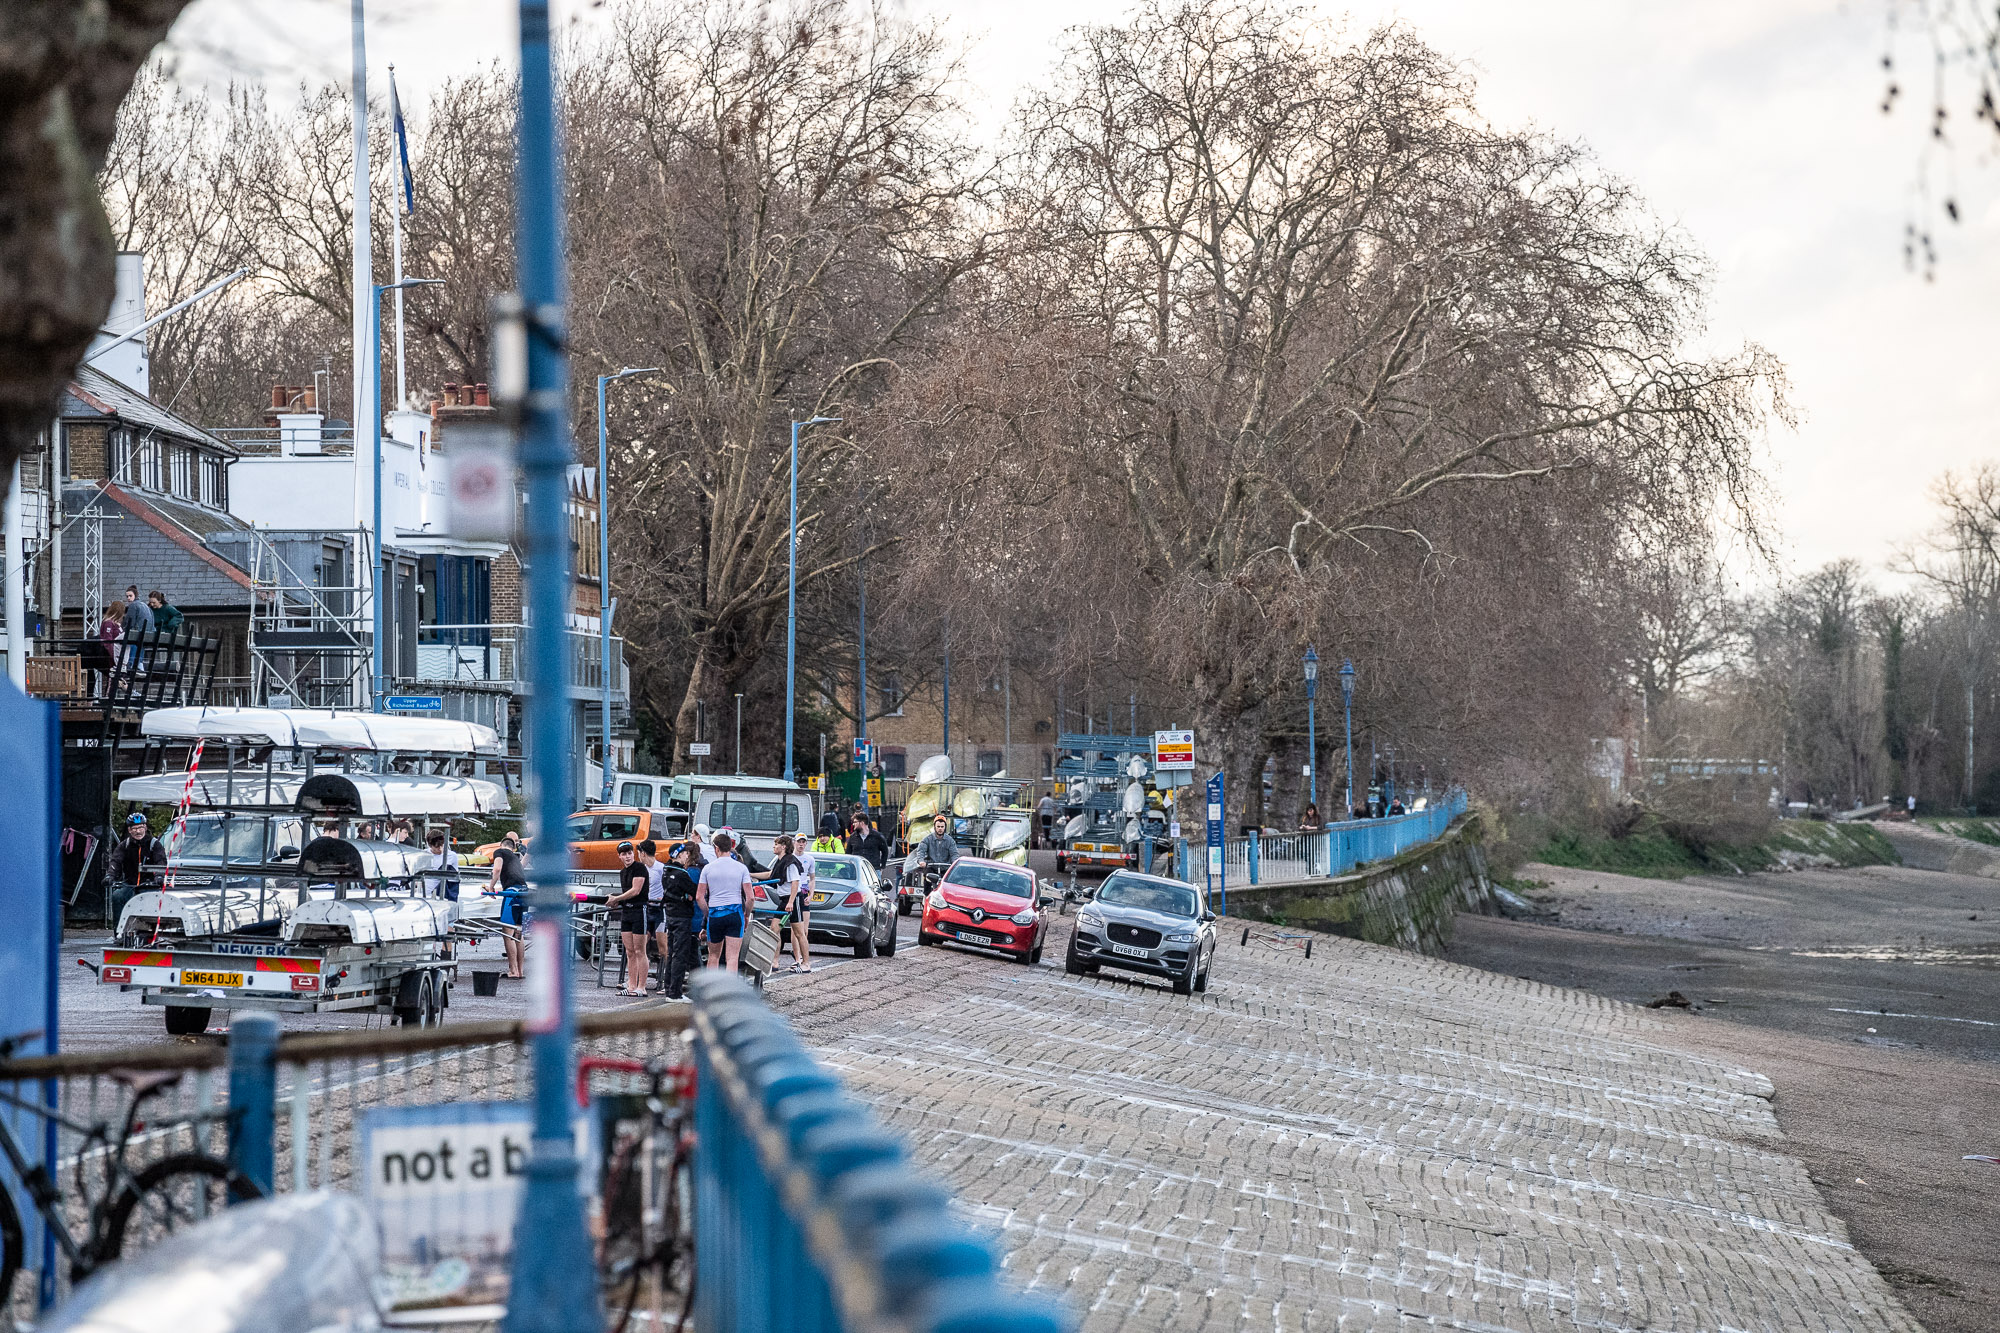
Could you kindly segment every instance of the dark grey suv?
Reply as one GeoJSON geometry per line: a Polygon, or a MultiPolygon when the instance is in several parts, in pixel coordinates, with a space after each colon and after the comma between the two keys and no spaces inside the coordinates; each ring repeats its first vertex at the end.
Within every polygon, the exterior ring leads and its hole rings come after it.
{"type": "Polygon", "coordinates": [[[1179,994],[1206,990],[1216,942],[1214,915],[1203,907],[1199,890],[1184,881],[1120,870],[1105,878],[1091,901],[1078,914],[1064,966],[1071,975],[1095,972],[1102,965],[1165,976],[1179,994]]]}

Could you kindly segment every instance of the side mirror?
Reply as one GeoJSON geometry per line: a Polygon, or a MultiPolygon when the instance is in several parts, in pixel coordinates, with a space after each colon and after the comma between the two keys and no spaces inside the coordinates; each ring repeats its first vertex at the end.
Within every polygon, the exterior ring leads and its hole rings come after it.
{"type": "Polygon", "coordinates": [[[284,861],[298,858],[300,854],[300,849],[294,846],[287,845],[279,848],[276,855],[277,861],[284,861]]]}
{"type": "Polygon", "coordinates": [[[1205,909],[1202,913],[1200,920],[1204,923],[1210,923],[1216,920],[1217,918],[1215,913],[1205,909]]]}

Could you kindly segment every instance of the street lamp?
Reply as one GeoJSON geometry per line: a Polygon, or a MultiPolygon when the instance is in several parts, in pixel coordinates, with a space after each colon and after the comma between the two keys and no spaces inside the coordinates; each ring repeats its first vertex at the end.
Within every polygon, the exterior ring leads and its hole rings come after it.
{"type": "Polygon", "coordinates": [[[608,383],[639,375],[658,373],[660,368],[627,368],[614,373],[597,377],[598,458],[597,495],[599,531],[600,638],[601,714],[602,747],[601,754],[601,801],[608,804],[612,796],[613,774],[611,730],[611,679],[609,669],[609,646],[612,611],[609,590],[608,483],[608,437],[606,417],[606,387],[608,383]]]}
{"type": "Polygon", "coordinates": [[[817,416],[804,421],[794,420],[791,424],[791,458],[786,679],[784,781],[794,781],[793,746],[795,701],[796,617],[796,563],[798,528],[798,460],[800,435],[803,429],[819,424],[839,423],[841,418],[817,416]]]}
{"type": "Polygon", "coordinates": [[[1351,660],[1344,660],[1340,673],[1345,718],[1346,744],[1346,810],[1342,818],[1350,820],[1353,816],[1352,783],[1353,747],[1351,714],[1355,673],[1351,660]]]}
{"type": "Polygon", "coordinates": [[[1316,736],[1315,707],[1318,667],[1319,659],[1314,646],[1309,645],[1303,661],[1305,687],[1308,704],[1308,722],[1309,730],[1307,772],[1309,779],[1309,802],[1316,808],[1316,736]]]}
{"type": "MultiPolygon", "coordinates": [[[[372,712],[385,712],[386,677],[385,670],[385,605],[382,586],[386,555],[382,533],[382,418],[378,400],[367,404],[372,422],[373,458],[372,466],[374,567],[371,582],[373,605],[372,660],[373,675],[372,712]]],[[[371,323],[370,351],[377,370],[370,378],[378,384],[381,355],[381,297],[388,292],[429,285],[443,285],[443,280],[412,278],[388,284],[375,285],[370,309],[371,323]]]]}

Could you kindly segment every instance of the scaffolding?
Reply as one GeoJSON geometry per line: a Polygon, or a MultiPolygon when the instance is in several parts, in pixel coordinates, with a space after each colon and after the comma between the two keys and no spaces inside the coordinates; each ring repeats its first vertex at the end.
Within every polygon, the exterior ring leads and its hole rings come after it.
{"type": "Polygon", "coordinates": [[[370,702],[373,635],[373,580],[368,577],[371,542],[367,529],[259,530],[251,534],[249,567],[254,593],[247,644],[252,664],[252,699],[276,706],[367,708],[370,702]]]}

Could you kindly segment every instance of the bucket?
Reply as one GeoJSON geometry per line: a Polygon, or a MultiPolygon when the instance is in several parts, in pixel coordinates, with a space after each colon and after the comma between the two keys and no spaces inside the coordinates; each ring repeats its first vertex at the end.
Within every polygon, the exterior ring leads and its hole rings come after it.
{"type": "Polygon", "coordinates": [[[501,973],[494,971],[474,971],[472,975],[474,994],[479,997],[492,997],[497,995],[501,973]]]}

